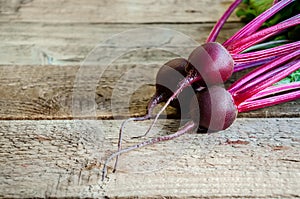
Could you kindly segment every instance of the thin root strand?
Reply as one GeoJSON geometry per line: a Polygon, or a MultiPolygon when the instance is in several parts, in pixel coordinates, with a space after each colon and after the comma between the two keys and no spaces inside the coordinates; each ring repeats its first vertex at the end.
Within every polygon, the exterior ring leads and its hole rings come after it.
{"type": "Polygon", "coordinates": [[[106,159],[106,160],[103,167],[102,174],[102,180],[103,182],[107,174],[107,165],[113,158],[117,157],[122,154],[145,146],[154,144],[159,142],[171,140],[180,136],[194,129],[197,125],[192,121],[191,121],[187,123],[175,133],[168,135],[157,137],[140,143],[127,148],[121,150],[114,153],[106,159]]]}
{"type": "MultiPolygon", "coordinates": [[[[132,121],[143,121],[151,118],[151,114],[147,114],[147,115],[140,117],[129,118],[126,120],[122,122],[119,133],[118,146],[118,151],[120,151],[122,147],[122,143],[124,128],[127,122],[132,121]]],[[[119,155],[118,157],[117,155],[115,163],[113,170],[113,172],[115,172],[117,167],[119,155]]]]}

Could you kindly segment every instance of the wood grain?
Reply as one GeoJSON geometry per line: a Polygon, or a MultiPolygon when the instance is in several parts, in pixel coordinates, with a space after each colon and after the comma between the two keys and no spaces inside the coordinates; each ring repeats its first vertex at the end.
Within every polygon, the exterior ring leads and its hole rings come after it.
{"type": "MultiPolygon", "coordinates": [[[[103,184],[100,180],[103,160],[116,149],[117,137],[120,120],[82,120],[52,121],[48,120],[40,121],[0,121],[0,164],[1,168],[0,175],[0,197],[17,197],[21,198],[30,197],[59,197],[93,198],[106,197],[131,197],[138,196],[144,198],[164,197],[231,198],[291,198],[300,197],[299,185],[300,169],[300,141],[300,118],[288,119],[249,119],[243,118],[236,121],[232,127],[225,131],[213,134],[187,134],[175,140],[146,147],[121,156],[118,173],[112,174],[109,168],[108,179],[103,184]]],[[[139,141],[129,139],[132,135],[137,135],[144,131],[150,123],[150,121],[135,123],[130,123],[126,129],[124,146],[129,146],[139,141]]],[[[179,124],[177,120],[160,120],[154,131],[163,134],[176,131],[179,124]]]]}
{"type": "MultiPolygon", "coordinates": [[[[0,119],[60,119],[83,118],[99,118],[106,119],[114,117],[119,118],[127,117],[130,115],[141,115],[145,113],[145,108],[149,99],[154,93],[155,74],[161,65],[153,64],[136,65],[130,64],[112,64],[105,70],[100,66],[62,66],[53,66],[49,65],[35,66],[31,65],[27,66],[0,66],[0,108],[0,119]]],[[[299,100],[239,115],[241,117],[299,117],[300,109],[299,100]]],[[[169,108],[169,114],[174,117],[175,111],[169,108]]],[[[243,74],[235,74],[234,80],[243,74]]]]}
{"type": "MultiPolygon", "coordinates": [[[[185,35],[191,39],[201,43],[205,41],[215,23],[201,24],[116,24],[96,24],[82,23],[78,24],[68,23],[46,23],[0,22],[0,52],[1,59],[0,64],[29,65],[69,65],[80,64],[96,46],[102,43],[121,33],[139,28],[144,28],[146,33],[147,28],[158,28],[169,29],[185,35]]],[[[172,57],[171,52],[152,52],[143,50],[139,51],[129,52],[115,61],[121,63],[137,63],[146,62],[157,63],[172,57]]],[[[229,23],[224,26],[222,33],[217,40],[224,41],[236,32],[242,25],[241,23],[229,23]]],[[[132,44],[136,43],[133,39],[132,44]]]]}
{"type": "MultiPolygon", "coordinates": [[[[79,23],[163,23],[167,22],[176,23],[207,22],[215,22],[227,8],[233,0],[219,0],[215,1],[203,0],[167,0],[163,1],[157,0],[149,1],[129,0],[131,1],[117,0],[110,1],[104,0],[88,0],[83,3],[79,0],[66,1],[54,0],[50,2],[45,0],[2,0],[0,3],[0,15],[1,13],[0,21],[23,22],[41,22],[62,23],[66,22],[79,23]]],[[[237,21],[236,17],[231,17],[231,21],[237,21]]]]}
{"type": "MultiPolygon", "coordinates": [[[[148,100],[154,92],[154,80],[156,72],[162,64],[176,56],[172,51],[158,51],[151,47],[126,53],[117,59],[108,67],[98,62],[97,65],[83,64],[85,59],[96,46],[108,40],[117,34],[140,28],[165,28],[179,32],[200,43],[204,42],[215,23],[233,0],[153,0],[149,1],[129,0],[89,0],[85,1],[77,0],[0,0],[0,169],[0,198],[130,198],[134,197],[145,198],[291,198],[300,197],[300,152],[300,100],[239,115],[241,117],[264,117],[259,119],[239,118],[228,130],[213,134],[187,134],[173,141],[153,145],[121,156],[118,173],[112,174],[113,161],[109,163],[108,176],[104,182],[100,181],[103,162],[117,147],[118,129],[122,121],[113,119],[143,114],[148,100]]],[[[139,141],[129,138],[141,134],[150,125],[150,121],[129,124],[125,129],[124,146],[129,146],[139,141]]],[[[179,120],[169,119],[160,119],[153,131],[163,135],[176,131],[180,125],[179,120]]],[[[217,40],[222,42],[243,26],[236,17],[232,15],[217,40]]],[[[103,50],[108,56],[117,48],[112,45],[103,50]]],[[[174,45],[174,38],[167,36],[161,42],[174,45]]],[[[168,116],[176,117],[175,109],[167,109],[168,116]]],[[[239,78],[243,73],[234,74],[228,84],[239,78]]],[[[182,48],[182,53],[189,53],[188,49],[182,48]]]]}

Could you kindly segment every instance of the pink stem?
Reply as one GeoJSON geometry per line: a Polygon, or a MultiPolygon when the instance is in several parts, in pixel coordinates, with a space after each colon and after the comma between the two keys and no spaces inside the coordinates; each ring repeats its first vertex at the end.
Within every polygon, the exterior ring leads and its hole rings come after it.
{"type": "Polygon", "coordinates": [[[225,23],[231,14],[234,10],[242,1],[243,0],[235,0],[225,12],[223,15],[216,24],[212,30],[206,42],[215,42],[218,35],[225,23]]]}
{"type": "Polygon", "coordinates": [[[269,28],[264,29],[255,33],[252,35],[238,41],[227,47],[227,48],[231,54],[235,54],[239,53],[253,45],[258,43],[264,40],[285,30],[290,27],[300,24],[300,15],[297,15],[297,18],[292,20],[288,20],[275,25],[269,28]]]}
{"type": "Polygon", "coordinates": [[[281,72],[276,74],[273,76],[248,89],[243,89],[236,92],[233,97],[237,105],[238,105],[243,102],[250,98],[252,96],[270,86],[289,75],[300,68],[300,60],[298,60],[298,61],[281,72]]]}
{"type": "Polygon", "coordinates": [[[236,72],[247,69],[248,68],[249,68],[262,65],[270,62],[271,61],[272,61],[278,57],[273,56],[275,57],[270,57],[263,59],[259,61],[254,60],[254,61],[243,63],[235,63],[234,70],[234,72],[236,72]]]}
{"type": "Polygon", "coordinates": [[[238,40],[242,38],[250,35],[260,28],[263,23],[275,14],[280,10],[288,5],[293,2],[295,1],[293,0],[283,0],[275,4],[270,8],[264,12],[254,19],[249,23],[242,28],[230,38],[222,44],[226,47],[233,42],[238,40]]]}
{"type": "Polygon", "coordinates": [[[292,65],[294,64],[288,64],[284,65],[278,68],[276,68],[268,72],[263,74],[258,77],[251,80],[237,91],[236,93],[242,92],[248,90],[252,88],[250,87],[252,87],[259,84],[259,83],[263,81],[261,80],[266,80],[281,72],[292,65]]]}
{"type": "Polygon", "coordinates": [[[269,49],[246,53],[240,54],[233,54],[232,56],[235,62],[245,62],[254,60],[257,61],[264,59],[267,57],[282,55],[285,53],[290,53],[298,49],[300,49],[300,41],[295,41],[297,42],[294,42],[271,48],[269,49]]]}
{"type": "Polygon", "coordinates": [[[278,47],[281,43],[281,45],[290,42],[289,40],[276,40],[274,41],[275,40],[266,42],[258,44],[257,44],[248,48],[241,53],[247,53],[247,52],[259,50],[259,48],[263,48],[267,49],[268,48],[273,48],[268,46],[273,45],[278,45],[278,47]]]}
{"type": "MultiPolygon", "coordinates": [[[[280,48],[286,48],[284,47],[286,46],[282,45],[281,46],[273,47],[269,49],[263,50],[259,50],[254,52],[238,54],[231,55],[234,57],[235,63],[234,72],[236,72],[249,68],[262,65],[274,60],[279,57],[278,55],[282,56],[290,52],[291,51],[290,49],[286,50],[280,48]],[[253,59],[252,59],[245,61],[241,61],[244,57],[242,56],[246,55],[244,56],[250,58],[252,58],[253,55],[253,59]],[[267,54],[270,53],[269,55],[265,57],[265,54],[267,54]],[[274,54],[269,52],[274,51],[274,54]],[[275,53],[276,51],[281,53],[275,53]]],[[[258,48],[274,44],[284,44],[282,43],[289,41],[287,40],[281,40],[277,41],[273,41],[255,45],[248,48],[245,50],[254,50],[258,48]]],[[[295,44],[288,44],[293,46],[295,44]]],[[[293,47],[292,50],[296,50],[293,47]]]]}
{"type": "Polygon", "coordinates": [[[264,73],[277,67],[281,65],[287,61],[300,55],[300,50],[298,50],[294,52],[286,55],[284,56],[282,56],[271,62],[269,62],[261,66],[250,72],[246,75],[240,79],[238,80],[229,87],[228,90],[232,95],[238,90],[246,83],[264,73]]]}
{"type": "Polygon", "coordinates": [[[300,82],[294,82],[292,83],[284,84],[276,86],[272,86],[265,89],[252,96],[252,97],[245,101],[245,102],[257,100],[257,99],[266,97],[272,95],[279,94],[277,93],[285,92],[297,89],[300,89],[300,82]]]}
{"type": "MultiPolygon", "coordinates": [[[[297,91],[294,91],[276,96],[260,99],[252,101],[246,101],[238,105],[238,112],[245,112],[254,110],[283,103],[294,100],[300,99],[300,90],[295,90],[297,91]]],[[[299,85],[298,88],[300,88],[299,85]]]]}

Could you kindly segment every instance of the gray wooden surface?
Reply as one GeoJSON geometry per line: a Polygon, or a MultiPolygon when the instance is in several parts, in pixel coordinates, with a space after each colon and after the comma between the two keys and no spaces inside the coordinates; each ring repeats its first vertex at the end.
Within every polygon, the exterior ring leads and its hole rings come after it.
{"type": "MultiPolygon", "coordinates": [[[[173,30],[184,34],[198,42],[203,43],[206,39],[215,22],[183,24],[182,23],[176,24],[165,23],[161,24],[142,24],[136,23],[128,24],[124,23],[118,24],[102,24],[80,23],[76,24],[72,23],[53,23],[47,22],[43,23],[23,22],[0,22],[0,40],[1,38],[0,49],[1,57],[0,64],[13,64],[22,65],[26,64],[37,65],[41,64],[45,65],[49,64],[54,65],[79,65],[96,46],[104,41],[109,39],[115,35],[130,30],[141,28],[164,28],[173,30]]],[[[156,53],[155,57],[153,53],[149,52],[145,51],[131,52],[115,61],[118,63],[125,63],[132,62],[134,63],[149,62],[148,58],[153,62],[160,63],[167,60],[171,55],[164,52],[156,53]]],[[[218,39],[219,41],[223,41],[239,29],[243,24],[236,22],[232,22],[225,25],[224,30],[218,39]]]]}
{"type": "MultiPolygon", "coordinates": [[[[134,115],[144,114],[146,104],[154,90],[154,80],[156,72],[162,64],[176,56],[173,52],[155,50],[155,46],[128,52],[114,61],[103,74],[99,75],[105,66],[91,66],[82,63],[96,46],[110,39],[115,35],[139,28],[149,29],[162,28],[176,31],[200,43],[204,42],[214,24],[232,1],[228,0],[209,1],[205,0],[188,1],[182,0],[125,1],[121,0],[108,1],[102,0],[75,1],[15,0],[0,0],[0,179],[0,198],[44,198],[49,197],[58,198],[141,197],[145,198],[164,197],[243,198],[291,198],[300,197],[299,189],[300,167],[300,139],[299,100],[273,107],[242,114],[229,130],[213,134],[188,134],[176,140],[147,147],[122,156],[119,172],[112,174],[109,166],[108,178],[104,183],[99,181],[104,158],[116,150],[118,129],[122,120],[114,120],[134,115]],[[126,93],[131,86],[134,90],[130,94],[126,93]],[[124,79],[129,70],[131,75],[124,79]]],[[[126,129],[125,146],[138,142],[129,137],[145,132],[151,121],[136,123],[130,123],[126,129]]],[[[222,42],[243,25],[233,15],[225,26],[218,40],[222,42]]],[[[179,120],[160,120],[154,131],[163,134],[177,131],[179,120]]],[[[174,46],[178,40],[168,37],[162,37],[161,41],[174,46]]],[[[115,46],[109,46],[104,49],[108,55],[115,51],[115,46]]],[[[228,84],[241,77],[243,73],[234,74],[228,84]]],[[[174,110],[168,109],[168,114],[175,115],[174,110]]],[[[188,53],[189,49],[182,48],[182,53],[188,53]]]]}
{"type": "MultiPolygon", "coordinates": [[[[238,119],[229,130],[213,134],[187,134],[175,140],[146,147],[121,156],[118,173],[112,174],[109,166],[108,179],[101,183],[102,161],[116,149],[118,128],[121,121],[102,120],[75,120],[53,121],[49,120],[37,121],[1,121],[0,134],[1,154],[0,165],[1,197],[95,197],[131,197],[135,196],[144,197],[165,197],[246,198],[250,197],[261,198],[291,198],[300,197],[299,187],[300,183],[300,152],[300,119],[245,119],[238,119]]],[[[126,129],[124,146],[128,146],[138,142],[129,137],[141,134],[151,122],[147,121],[138,123],[130,123],[126,129]]],[[[177,120],[159,121],[154,131],[163,134],[176,131],[178,124],[177,120]]],[[[108,165],[112,166],[113,161],[108,165]]]]}
{"type": "MultiPolygon", "coordinates": [[[[101,0],[103,1],[91,0],[83,2],[81,0],[65,1],[54,0],[50,2],[45,0],[12,0],[1,0],[1,21],[8,21],[35,22],[66,23],[70,22],[75,23],[161,23],[214,22],[219,18],[219,13],[223,13],[232,1],[230,0],[219,0],[212,2],[208,0],[199,0],[195,1],[191,0],[170,0],[162,1],[158,0],[148,1],[141,1],[135,0],[127,1],[119,0],[109,1],[101,0]]],[[[236,17],[232,17],[231,20],[236,20],[236,17]]]]}

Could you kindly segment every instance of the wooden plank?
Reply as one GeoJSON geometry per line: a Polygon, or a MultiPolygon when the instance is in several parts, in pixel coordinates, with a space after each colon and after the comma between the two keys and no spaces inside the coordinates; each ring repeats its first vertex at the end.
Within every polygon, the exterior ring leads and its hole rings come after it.
{"type": "MultiPolygon", "coordinates": [[[[300,141],[300,118],[288,118],[284,119],[238,119],[227,131],[211,134],[187,134],[172,141],[161,143],[143,148],[121,156],[118,173],[112,174],[109,168],[108,178],[103,184],[100,180],[103,160],[116,149],[118,130],[121,120],[82,120],[52,121],[47,120],[39,121],[0,121],[0,168],[0,197],[5,198],[48,197],[59,198],[73,197],[77,198],[122,197],[132,197],[137,196],[145,198],[163,197],[174,198],[182,197],[211,198],[291,198],[300,197],[300,153],[300,141]]],[[[145,131],[150,121],[131,123],[127,125],[124,145],[128,146],[138,142],[129,138],[145,131]]],[[[160,120],[154,131],[162,134],[176,131],[179,122],[175,120],[160,120]]]]}
{"type": "MultiPolygon", "coordinates": [[[[79,23],[158,23],[170,22],[172,23],[209,22],[214,22],[221,16],[233,0],[219,0],[215,1],[203,0],[179,0],[181,1],[173,0],[162,1],[160,0],[146,1],[132,0],[128,1],[120,0],[108,1],[90,0],[86,1],[76,0],[70,0],[66,1],[54,0],[50,2],[45,0],[36,0],[22,1],[18,0],[14,1],[8,0],[2,0],[0,3],[0,21],[9,21],[13,22],[17,21],[26,22],[45,22],[62,23],[66,22],[79,23]]],[[[236,21],[236,17],[232,16],[231,21],[236,21]]]]}
{"type": "MultiPolygon", "coordinates": [[[[115,65],[111,65],[101,74],[105,67],[98,66],[84,66],[80,68],[79,66],[35,66],[31,65],[27,66],[0,66],[0,119],[59,119],[82,118],[99,118],[126,117],[130,115],[139,115],[144,114],[146,105],[148,101],[154,92],[155,75],[160,66],[156,64],[141,64],[137,65],[129,64],[115,65]]],[[[241,117],[299,117],[300,109],[300,100],[239,115],[241,117]]],[[[234,74],[233,79],[236,79],[243,74],[234,74]]],[[[168,113],[174,116],[174,110],[169,109],[168,113]]]]}
{"type": "MultiPolygon", "coordinates": [[[[0,55],[1,59],[0,64],[35,65],[41,64],[54,65],[69,65],[80,64],[84,59],[96,46],[118,34],[139,28],[151,29],[152,28],[160,28],[169,29],[185,35],[195,41],[202,43],[205,41],[215,23],[203,24],[153,24],[149,25],[133,24],[99,24],[79,23],[81,24],[67,23],[62,24],[60,23],[18,23],[2,22],[0,25],[0,55]]],[[[172,57],[169,52],[160,51],[156,53],[140,51],[129,52],[115,61],[119,63],[133,63],[150,62],[155,63],[160,62],[168,57],[172,57]]],[[[241,23],[229,23],[224,26],[222,33],[219,37],[219,41],[224,41],[236,32],[242,25],[241,23]]]]}

